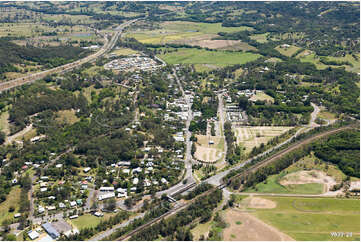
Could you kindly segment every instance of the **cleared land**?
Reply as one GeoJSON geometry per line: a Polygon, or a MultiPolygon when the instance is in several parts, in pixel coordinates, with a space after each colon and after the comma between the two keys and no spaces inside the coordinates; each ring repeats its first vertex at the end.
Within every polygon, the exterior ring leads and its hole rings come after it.
{"type": "MultiPolygon", "coordinates": [[[[325,69],[329,67],[340,67],[336,65],[327,65],[321,62],[319,57],[313,52],[309,50],[305,50],[296,56],[296,58],[299,58],[301,62],[307,62],[315,64],[316,68],[320,70],[325,69]]],[[[344,57],[335,57],[327,56],[327,60],[330,61],[339,61],[339,62],[343,61],[347,61],[352,64],[350,65],[340,65],[343,66],[348,71],[359,73],[360,71],[360,57],[358,53],[356,56],[356,60],[352,55],[348,54],[344,57]]]]}
{"type": "Polygon", "coordinates": [[[221,23],[201,23],[182,21],[171,21],[169,22],[165,22],[159,23],[159,29],[151,30],[137,30],[130,33],[126,36],[135,38],[139,41],[143,43],[157,44],[174,43],[191,44],[196,45],[195,42],[202,40],[210,40],[215,37],[218,36],[217,33],[222,32],[232,32],[252,29],[252,28],[243,26],[239,27],[223,27],[221,23]]]}
{"type": "Polygon", "coordinates": [[[127,48],[118,48],[120,49],[116,49],[109,54],[115,54],[119,56],[122,55],[130,55],[138,53],[136,50],[134,50],[127,48]]]}
{"type": "Polygon", "coordinates": [[[347,176],[336,166],[331,164],[327,164],[319,160],[311,154],[296,162],[280,173],[275,175],[269,176],[266,181],[258,184],[254,188],[250,188],[245,191],[249,192],[272,193],[309,194],[319,194],[330,191],[328,190],[337,183],[341,183],[347,176]]]}
{"type": "Polygon", "coordinates": [[[226,65],[242,64],[258,59],[261,55],[247,52],[238,52],[216,51],[209,51],[201,49],[184,48],[180,48],[175,52],[162,54],[158,56],[169,64],[210,64],[219,66],[226,65]]]}
{"type": "Polygon", "coordinates": [[[222,157],[222,153],[224,148],[224,139],[221,137],[213,136],[197,135],[196,150],[194,157],[199,160],[206,162],[214,162],[218,160],[222,157]],[[214,144],[209,144],[209,140],[214,142],[214,144]]]}
{"type": "Polygon", "coordinates": [[[250,36],[251,39],[256,41],[260,43],[264,43],[268,42],[267,37],[268,37],[268,33],[263,33],[265,34],[255,34],[250,36]]]}
{"type": "Polygon", "coordinates": [[[74,124],[76,122],[80,120],[75,114],[75,110],[62,110],[57,112],[57,117],[56,119],[59,123],[64,124],[74,124]]]}
{"type": "Polygon", "coordinates": [[[244,126],[246,127],[241,127],[235,128],[235,134],[237,142],[237,144],[241,144],[242,146],[246,148],[246,153],[252,151],[253,147],[257,147],[261,145],[261,143],[268,144],[266,143],[274,137],[278,136],[291,129],[292,129],[292,127],[288,127],[268,126],[249,126],[251,127],[244,126]]]}
{"type": "Polygon", "coordinates": [[[9,117],[9,112],[7,111],[5,112],[3,112],[0,116],[0,130],[6,134],[9,134],[10,132],[10,128],[8,119],[9,117]]]}
{"type": "Polygon", "coordinates": [[[254,95],[249,99],[252,101],[264,101],[273,103],[274,102],[274,98],[268,95],[262,91],[257,91],[255,95],[254,95]]]}
{"type": "Polygon", "coordinates": [[[21,190],[19,186],[16,186],[12,188],[10,192],[7,196],[5,201],[0,204],[0,223],[7,219],[13,219],[15,213],[18,213],[20,201],[20,194],[21,190]],[[15,209],[13,212],[9,212],[9,209],[12,205],[15,209]]]}
{"type": "Polygon", "coordinates": [[[277,46],[275,49],[278,51],[283,55],[290,57],[294,54],[300,49],[302,48],[299,47],[290,45],[289,47],[285,47],[277,46]]]}
{"type": "Polygon", "coordinates": [[[266,199],[274,201],[277,205],[277,207],[273,209],[256,209],[255,215],[268,224],[287,234],[297,240],[359,240],[360,226],[360,204],[359,200],[328,198],[308,198],[270,197],[266,199]],[[330,232],[336,232],[338,231],[352,232],[352,237],[332,237],[330,232]]]}
{"type": "Polygon", "coordinates": [[[287,241],[292,240],[292,238],[263,222],[254,216],[246,212],[243,212],[236,209],[230,209],[225,212],[224,218],[229,226],[223,230],[223,236],[224,240],[229,241],[287,241]]]}

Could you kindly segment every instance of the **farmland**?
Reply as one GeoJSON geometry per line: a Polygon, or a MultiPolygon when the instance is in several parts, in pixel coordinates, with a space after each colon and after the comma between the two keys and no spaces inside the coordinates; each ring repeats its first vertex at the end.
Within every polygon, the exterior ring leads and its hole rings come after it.
{"type": "Polygon", "coordinates": [[[135,38],[142,43],[153,44],[178,43],[183,43],[191,44],[196,42],[200,40],[210,40],[214,37],[216,37],[218,32],[233,32],[237,31],[250,30],[250,27],[224,27],[219,23],[201,23],[181,21],[176,21],[172,22],[165,22],[159,23],[159,28],[152,30],[145,30],[133,31],[126,36],[135,38]]]}
{"type": "Polygon", "coordinates": [[[273,209],[257,209],[256,216],[268,224],[287,234],[297,240],[359,240],[360,226],[360,205],[359,200],[340,199],[328,198],[310,198],[270,197],[266,199],[274,201],[277,205],[277,207],[273,209]],[[352,237],[332,237],[330,233],[336,231],[352,232],[352,237]]]}
{"type": "Polygon", "coordinates": [[[169,64],[210,64],[220,66],[238,64],[243,64],[257,59],[261,55],[252,53],[244,52],[236,52],[216,51],[212,51],[196,49],[185,48],[181,48],[177,50],[179,51],[159,55],[159,57],[165,61],[169,64]]]}

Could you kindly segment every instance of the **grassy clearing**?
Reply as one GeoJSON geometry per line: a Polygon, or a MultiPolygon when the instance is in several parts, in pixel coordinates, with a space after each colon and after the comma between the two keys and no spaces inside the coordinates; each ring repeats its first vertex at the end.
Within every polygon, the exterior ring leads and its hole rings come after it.
{"type": "Polygon", "coordinates": [[[70,221],[75,227],[79,230],[86,228],[91,228],[97,226],[103,219],[104,218],[97,217],[93,215],[87,214],[86,214],[70,221]]]}
{"type": "Polygon", "coordinates": [[[134,50],[127,48],[120,48],[118,49],[117,49],[111,52],[110,54],[115,54],[119,56],[122,55],[130,55],[139,53],[135,50],[134,50]]]}
{"type": "Polygon", "coordinates": [[[207,72],[218,68],[221,67],[217,65],[203,64],[195,64],[194,67],[197,72],[207,72]]]}
{"type": "Polygon", "coordinates": [[[268,177],[266,181],[258,184],[253,188],[250,188],[245,191],[249,192],[272,193],[276,193],[305,194],[320,194],[324,192],[324,184],[318,183],[294,184],[290,184],[285,186],[280,184],[280,182],[283,178],[285,176],[289,174],[293,174],[297,172],[305,170],[308,171],[314,170],[315,171],[323,171],[326,175],[335,179],[336,183],[341,183],[346,176],[336,165],[328,164],[324,162],[320,161],[312,154],[311,154],[296,162],[289,167],[278,174],[274,175],[268,177]]]}
{"type": "Polygon", "coordinates": [[[210,221],[208,222],[203,224],[199,223],[196,227],[191,230],[192,235],[194,240],[199,240],[200,236],[203,235],[207,236],[212,226],[212,221],[210,221]]]}
{"type": "Polygon", "coordinates": [[[296,46],[290,45],[292,46],[285,48],[280,47],[282,46],[277,46],[275,49],[281,53],[283,55],[290,57],[300,49],[302,48],[296,46]]]}
{"type": "Polygon", "coordinates": [[[0,130],[6,133],[7,134],[11,133],[10,132],[10,127],[8,119],[9,117],[9,112],[7,111],[5,112],[3,112],[0,116],[0,130]]]}
{"type": "Polygon", "coordinates": [[[257,209],[255,213],[260,219],[273,226],[297,240],[359,240],[360,224],[360,204],[358,200],[327,198],[312,198],[268,197],[266,198],[277,203],[277,207],[273,209],[257,209]],[[349,238],[343,237],[332,237],[330,233],[338,231],[352,232],[353,236],[349,238]]]}
{"type": "Polygon", "coordinates": [[[332,120],[333,120],[337,118],[336,115],[336,114],[326,111],[321,111],[318,113],[318,117],[325,119],[332,120]]]}
{"type": "Polygon", "coordinates": [[[267,59],[265,62],[275,63],[280,62],[282,62],[282,60],[278,58],[274,57],[267,59]]]}
{"type": "Polygon", "coordinates": [[[344,178],[345,180],[346,176],[336,165],[331,164],[327,164],[324,162],[318,160],[314,155],[315,154],[311,154],[293,164],[285,170],[289,173],[298,171],[303,170],[317,170],[325,172],[327,175],[333,177],[339,184],[344,178]]]}
{"type": "Polygon", "coordinates": [[[257,59],[261,55],[245,52],[237,52],[215,51],[210,51],[199,49],[182,48],[177,50],[179,51],[159,55],[159,57],[165,61],[170,64],[203,64],[222,65],[226,65],[243,64],[257,59]]]}
{"type": "Polygon", "coordinates": [[[238,27],[224,27],[219,23],[201,23],[182,21],[173,21],[169,22],[163,22],[159,24],[160,28],[155,30],[147,30],[133,31],[126,36],[135,38],[142,43],[157,44],[174,43],[179,41],[183,42],[189,39],[193,38],[200,39],[198,38],[210,40],[217,35],[218,32],[231,32],[247,30],[251,30],[252,28],[244,26],[238,27]]]}
{"type": "MultiPolygon", "coordinates": [[[[320,62],[320,58],[313,52],[308,50],[306,50],[295,56],[300,59],[301,62],[306,62],[313,63],[316,67],[316,68],[320,70],[325,69],[329,67],[340,67],[338,66],[330,65],[326,65],[320,62]]],[[[341,65],[348,71],[359,73],[360,71],[360,58],[359,54],[356,55],[357,59],[353,58],[352,55],[349,54],[344,57],[335,57],[327,56],[327,60],[332,61],[346,61],[350,62],[353,66],[347,65],[341,65]]]]}
{"type": "Polygon", "coordinates": [[[259,100],[260,101],[264,101],[273,103],[274,102],[274,98],[268,95],[262,91],[257,91],[257,93],[250,98],[251,101],[255,101],[259,100]]]}
{"type": "Polygon", "coordinates": [[[0,223],[7,219],[13,219],[15,212],[16,214],[19,210],[20,198],[20,193],[21,191],[20,186],[16,186],[12,188],[10,192],[7,196],[5,201],[1,203],[0,204],[0,223]],[[14,212],[9,212],[9,208],[12,206],[14,206],[15,210],[14,212]]]}
{"type": "Polygon", "coordinates": [[[268,42],[267,36],[268,38],[268,33],[263,33],[265,34],[255,34],[250,36],[251,39],[256,41],[260,43],[264,43],[268,42]]]}
{"type": "Polygon", "coordinates": [[[60,123],[65,124],[74,124],[74,123],[79,121],[80,120],[75,114],[75,110],[62,110],[57,112],[57,116],[56,120],[60,123]]]}
{"type": "Polygon", "coordinates": [[[280,185],[279,180],[284,174],[281,175],[276,175],[270,176],[267,178],[266,183],[261,183],[257,184],[255,188],[251,188],[246,190],[245,192],[250,192],[271,193],[279,193],[283,194],[287,193],[294,194],[321,194],[324,190],[324,185],[322,184],[317,183],[301,184],[295,184],[286,186],[280,185]]]}

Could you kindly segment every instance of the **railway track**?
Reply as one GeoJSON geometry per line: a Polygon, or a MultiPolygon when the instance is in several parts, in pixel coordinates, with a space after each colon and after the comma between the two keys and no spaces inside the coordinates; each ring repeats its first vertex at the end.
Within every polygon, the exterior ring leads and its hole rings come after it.
{"type": "Polygon", "coordinates": [[[141,226],[130,232],[116,239],[117,240],[127,240],[132,236],[145,228],[154,224],[160,221],[161,219],[166,218],[186,208],[190,205],[197,199],[201,197],[205,196],[209,194],[217,189],[222,189],[228,185],[232,180],[237,178],[240,176],[248,174],[257,170],[271,163],[286,154],[300,147],[310,143],[318,139],[340,132],[344,130],[355,128],[355,124],[351,124],[343,127],[331,130],[326,131],[322,133],[315,135],[298,142],[279,152],[275,154],[261,162],[256,164],[250,168],[228,179],[227,182],[223,182],[219,185],[196,197],[184,204],[183,204],[176,208],[171,210],[141,226]]]}
{"type": "Polygon", "coordinates": [[[343,127],[327,131],[324,132],[310,137],[303,140],[295,143],[291,145],[285,149],[280,151],[268,158],[267,158],[261,162],[256,164],[242,172],[232,177],[228,180],[226,184],[228,184],[233,181],[232,180],[237,178],[251,173],[273,162],[288,153],[294,150],[312,142],[318,139],[329,136],[329,135],[337,133],[341,131],[354,128],[355,124],[351,124],[343,127]]]}

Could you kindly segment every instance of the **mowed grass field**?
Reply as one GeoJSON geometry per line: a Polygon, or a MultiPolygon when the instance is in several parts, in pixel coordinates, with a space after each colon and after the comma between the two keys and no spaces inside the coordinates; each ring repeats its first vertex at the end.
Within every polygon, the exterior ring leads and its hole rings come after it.
{"type": "Polygon", "coordinates": [[[246,147],[246,153],[250,152],[253,148],[253,147],[257,147],[261,145],[262,142],[266,145],[268,141],[272,139],[274,137],[278,136],[291,129],[293,127],[269,126],[245,126],[243,127],[239,127],[234,129],[235,133],[236,139],[237,144],[241,144],[245,149],[246,147]]]}
{"type": "Polygon", "coordinates": [[[287,234],[296,240],[308,240],[306,241],[317,240],[335,241],[344,240],[360,240],[360,201],[351,199],[323,198],[272,197],[267,197],[267,199],[273,201],[277,204],[276,208],[270,209],[257,209],[254,214],[263,221],[272,226],[287,234]],[[331,236],[331,232],[352,232],[352,237],[335,237],[331,236]]]}
{"type": "Polygon", "coordinates": [[[97,217],[93,215],[87,214],[86,214],[74,219],[69,221],[79,230],[86,228],[90,228],[94,227],[98,225],[102,219],[102,218],[97,217]]]}
{"type": "Polygon", "coordinates": [[[175,52],[162,54],[158,56],[169,64],[209,64],[223,66],[221,65],[226,65],[243,64],[257,59],[262,55],[246,52],[238,52],[216,51],[210,51],[201,49],[185,48],[181,48],[175,52]]]}
{"type": "Polygon", "coordinates": [[[0,225],[4,220],[8,219],[12,219],[14,218],[14,214],[18,213],[19,209],[20,199],[20,193],[21,191],[20,186],[14,186],[11,190],[9,194],[7,196],[5,201],[1,203],[0,204],[0,225]],[[9,209],[12,205],[15,209],[15,211],[13,212],[9,212],[9,209]]]}

